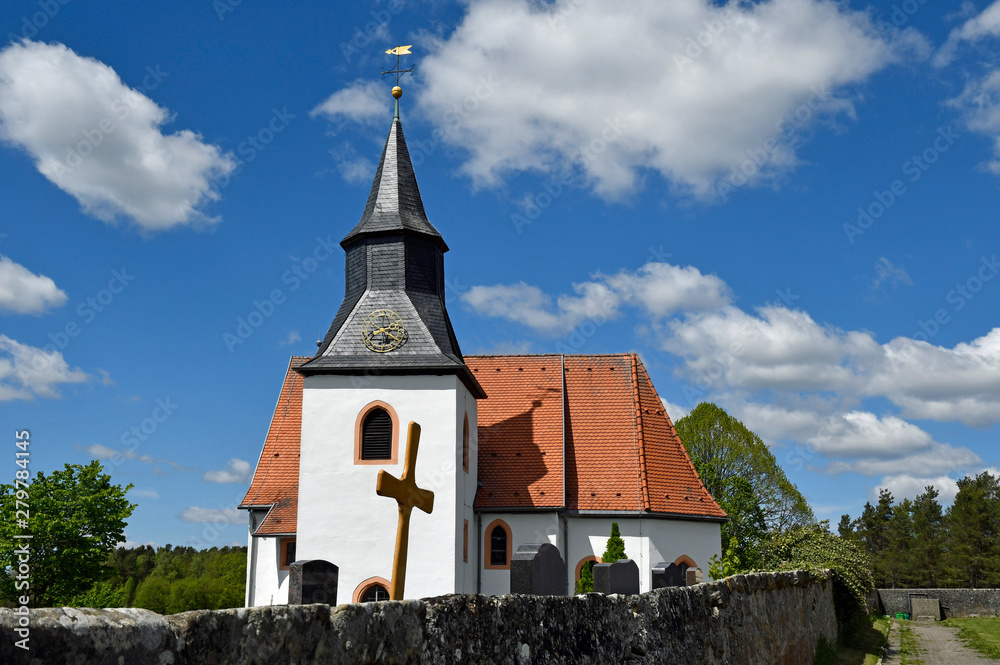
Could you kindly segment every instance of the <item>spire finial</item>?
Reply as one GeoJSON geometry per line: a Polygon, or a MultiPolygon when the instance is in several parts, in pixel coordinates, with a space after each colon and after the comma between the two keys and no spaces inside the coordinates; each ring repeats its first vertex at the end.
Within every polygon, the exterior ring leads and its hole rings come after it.
{"type": "Polygon", "coordinates": [[[404,45],[395,47],[386,51],[387,54],[396,55],[396,65],[394,69],[388,70],[382,69],[382,77],[388,74],[394,74],[396,84],[392,89],[391,93],[395,100],[395,109],[394,120],[399,118],[399,99],[402,95],[402,89],[399,85],[399,79],[402,74],[408,73],[412,76],[415,69],[415,65],[407,69],[400,69],[400,55],[412,54],[410,50],[413,45],[404,45]]]}

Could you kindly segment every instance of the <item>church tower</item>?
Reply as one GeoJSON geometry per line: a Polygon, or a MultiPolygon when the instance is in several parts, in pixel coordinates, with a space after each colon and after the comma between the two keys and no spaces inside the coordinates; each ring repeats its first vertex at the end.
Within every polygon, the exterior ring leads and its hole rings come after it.
{"type": "Polygon", "coordinates": [[[346,254],[346,294],[315,356],[296,368],[303,378],[296,543],[295,559],[325,559],[339,566],[338,603],[380,598],[379,586],[389,589],[397,524],[397,502],[375,494],[379,469],[399,477],[403,470],[407,423],[414,420],[423,428],[416,470],[417,484],[435,493],[432,513],[413,512],[410,524],[406,598],[476,592],[477,543],[474,532],[470,537],[477,478],[477,400],[487,396],[464,361],[445,306],[444,254],[449,247],[425,214],[399,117],[398,86],[396,110],[369,196],[360,220],[341,242],[346,254]]]}

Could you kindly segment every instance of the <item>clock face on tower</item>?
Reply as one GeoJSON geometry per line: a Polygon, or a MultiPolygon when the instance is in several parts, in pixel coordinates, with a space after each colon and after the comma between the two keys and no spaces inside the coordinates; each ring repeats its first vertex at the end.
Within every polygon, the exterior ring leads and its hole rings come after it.
{"type": "Polygon", "coordinates": [[[378,353],[383,353],[391,351],[397,348],[405,341],[406,331],[401,317],[391,310],[381,309],[372,312],[364,319],[362,329],[362,337],[367,348],[378,353]]]}

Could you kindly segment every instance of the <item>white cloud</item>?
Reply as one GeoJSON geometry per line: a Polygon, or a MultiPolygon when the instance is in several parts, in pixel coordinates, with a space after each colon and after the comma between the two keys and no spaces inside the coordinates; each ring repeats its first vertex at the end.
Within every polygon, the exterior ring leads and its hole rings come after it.
{"type": "Polygon", "coordinates": [[[983,134],[993,139],[995,159],[986,163],[986,168],[995,174],[1000,175],[1000,71],[995,70],[981,77],[974,78],[968,82],[962,93],[948,102],[949,106],[957,109],[963,114],[966,125],[970,130],[983,134]]]}
{"type": "Polygon", "coordinates": [[[156,459],[148,455],[141,455],[131,449],[125,449],[119,450],[100,444],[94,444],[92,445],[83,447],[84,451],[100,460],[112,461],[119,462],[123,460],[135,460],[144,462],[150,464],[155,464],[156,459]]]}
{"type": "Polygon", "coordinates": [[[49,351],[17,342],[0,333],[0,401],[7,401],[17,399],[31,399],[37,397],[55,398],[59,397],[57,387],[62,384],[86,382],[89,377],[85,372],[70,367],[58,350],[49,351]]]}
{"type": "Polygon", "coordinates": [[[67,300],[67,294],[59,289],[51,278],[36,274],[5,256],[0,256],[0,309],[23,314],[39,314],[49,308],[62,306],[67,300]]]}
{"type": "Polygon", "coordinates": [[[622,271],[613,275],[594,274],[591,281],[573,284],[575,296],[561,295],[554,301],[537,287],[521,282],[511,285],[475,286],[462,295],[462,300],[478,313],[519,322],[539,332],[559,334],[588,320],[604,322],[618,317],[623,304],[641,307],[651,316],[661,318],[682,310],[695,310],[716,308],[728,303],[730,298],[728,288],[721,279],[713,275],[704,275],[692,266],[681,267],[665,263],[651,262],[634,272],[622,271]]]}
{"type": "Polygon", "coordinates": [[[203,475],[203,480],[216,483],[244,483],[250,479],[252,472],[250,462],[236,458],[231,458],[227,464],[226,469],[222,470],[210,470],[203,475]]]}
{"type": "Polygon", "coordinates": [[[310,111],[310,117],[322,116],[338,125],[349,122],[378,126],[382,126],[387,120],[388,98],[385,85],[378,81],[364,79],[355,81],[331,95],[322,103],[310,111]]]}
{"type": "Polygon", "coordinates": [[[872,380],[866,389],[867,393],[884,395],[901,407],[905,417],[924,418],[945,422],[958,421],[970,426],[983,428],[1000,421],[1000,328],[995,328],[987,334],[968,343],[960,343],[951,349],[908,338],[897,338],[884,345],[876,363],[872,363],[872,380]]]}
{"type": "Polygon", "coordinates": [[[797,390],[841,390],[859,386],[859,378],[855,370],[845,363],[850,353],[866,354],[879,348],[868,333],[849,333],[817,324],[807,313],[778,306],[766,306],[758,309],[756,317],[730,305],[717,311],[691,314],[668,322],[669,333],[663,341],[664,348],[685,360],[687,373],[697,387],[797,390]]]}
{"type": "MultiPolygon", "coordinates": [[[[470,3],[464,19],[446,38],[428,38],[430,53],[420,62],[424,87],[417,90],[419,107],[444,133],[444,140],[467,150],[470,156],[461,169],[478,184],[492,186],[510,174],[525,171],[552,172],[566,166],[576,169],[601,197],[617,198],[638,187],[644,170],[657,171],[683,191],[709,196],[716,179],[738,168],[755,154],[765,154],[753,178],[764,181],[794,167],[798,161],[789,135],[797,130],[788,120],[798,110],[806,122],[853,115],[853,103],[836,89],[859,84],[895,59],[894,47],[880,38],[867,13],[851,11],[841,4],[816,0],[787,0],[719,5],[706,0],[640,1],[624,12],[615,0],[556,0],[548,4],[520,0],[478,0],[470,3]]],[[[332,110],[337,117],[361,118],[374,109],[367,87],[356,86],[339,97],[332,110]]],[[[384,91],[378,91],[379,109],[384,108],[384,91]]],[[[909,34],[909,44],[921,41],[909,34]]]]}
{"type": "Polygon", "coordinates": [[[130,493],[137,497],[155,499],[160,498],[157,490],[149,488],[151,489],[132,489],[130,493]]]}
{"type": "Polygon", "coordinates": [[[682,418],[689,414],[689,410],[676,404],[660,399],[671,421],[675,423],[682,418]]]}
{"type": "Polygon", "coordinates": [[[0,137],[31,155],[39,172],[60,188],[77,199],[87,213],[107,222],[121,216],[129,218],[145,231],[160,230],[186,224],[215,222],[198,210],[204,204],[220,197],[213,187],[213,178],[233,172],[236,162],[216,146],[204,143],[199,135],[187,129],[164,135],[160,127],[172,121],[170,113],[140,92],[126,85],[112,68],[92,58],[81,57],[64,45],[26,41],[9,45],[0,52],[0,137]]]}
{"type": "Polygon", "coordinates": [[[946,475],[935,477],[918,477],[908,474],[897,474],[883,477],[881,481],[869,492],[869,499],[874,502],[878,500],[879,490],[888,488],[897,503],[904,499],[912,500],[924,492],[927,486],[933,486],[939,493],[938,502],[944,505],[952,503],[958,490],[956,481],[946,475]]]}
{"type": "Polygon", "coordinates": [[[897,286],[901,285],[912,286],[913,282],[907,271],[903,267],[894,265],[889,259],[882,257],[875,264],[876,275],[871,284],[872,291],[878,291],[886,285],[897,286]]]}
{"type": "Polygon", "coordinates": [[[933,62],[936,67],[944,67],[952,62],[959,45],[963,42],[974,42],[986,37],[1000,35],[1000,1],[993,3],[978,15],[968,20],[961,26],[952,30],[948,38],[935,56],[933,62]]]}
{"type": "Polygon", "coordinates": [[[301,337],[299,333],[294,330],[290,330],[287,335],[285,339],[279,342],[279,346],[287,346],[299,341],[301,341],[301,337]]]}
{"type": "Polygon", "coordinates": [[[244,524],[247,519],[246,514],[235,508],[224,508],[214,509],[191,506],[183,510],[181,516],[181,520],[187,522],[202,523],[225,524],[244,524]]]}

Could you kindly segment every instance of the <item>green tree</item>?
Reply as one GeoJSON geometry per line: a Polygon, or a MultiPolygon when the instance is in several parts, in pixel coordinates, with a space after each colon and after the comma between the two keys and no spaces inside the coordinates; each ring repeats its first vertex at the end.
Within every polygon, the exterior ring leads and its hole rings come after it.
{"type": "Polygon", "coordinates": [[[839,626],[842,634],[849,635],[856,632],[859,626],[864,625],[868,614],[866,598],[875,588],[871,572],[871,563],[866,553],[856,543],[828,532],[828,520],[819,523],[797,527],[770,540],[762,558],[765,570],[832,569],[834,576],[834,597],[839,626]]]}
{"type": "Polygon", "coordinates": [[[957,584],[974,588],[993,586],[1000,583],[1000,512],[1000,482],[988,472],[983,472],[974,478],[966,477],[958,481],[958,491],[953,504],[947,512],[947,522],[949,531],[947,565],[957,584]]]}
{"type": "Polygon", "coordinates": [[[576,582],[575,593],[580,594],[594,592],[592,567],[593,569],[594,561],[586,561],[581,568],[581,578],[576,582]]]}
{"type": "Polygon", "coordinates": [[[885,554],[888,545],[890,522],[892,518],[894,498],[888,489],[880,489],[878,504],[874,506],[867,501],[858,522],[858,536],[872,563],[875,583],[880,588],[891,585],[885,554]]]}
{"type": "MultiPolygon", "coordinates": [[[[788,478],[764,442],[737,419],[731,416],[715,404],[701,403],[690,413],[676,423],[676,429],[706,488],[720,504],[727,504],[735,511],[747,504],[742,497],[730,500],[730,495],[745,490],[733,480],[739,478],[749,483],[749,492],[762,512],[767,531],[778,532],[815,521],[812,511],[802,494],[788,478]]],[[[756,517],[730,514],[730,518],[749,526],[756,522],[756,517]]]]}
{"type": "Polygon", "coordinates": [[[915,560],[913,545],[915,540],[912,516],[912,502],[907,498],[892,508],[886,534],[886,548],[881,554],[883,575],[889,588],[906,587],[920,580],[914,578],[915,573],[914,566],[915,560]]]}
{"type": "Polygon", "coordinates": [[[9,570],[17,570],[19,555],[14,553],[16,548],[26,545],[30,572],[30,589],[17,589],[16,578],[0,574],[0,589],[9,600],[28,592],[35,607],[63,605],[113,574],[109,561],[118,543],[124,540],[126,521],[136,506],[127,500],[126,493],[132,486],[123,487],[113,484],[97,460],[85,466],[66,464],[64,469],[53,471],[48,477],[40,471],[25,489],[14,485],[0,485],[0,565],[9,570]],[[16,522],[18,509],[29,512],[26,531],[32,534],[32,539],[14,539],[15,535],[25,532],[16,522]]]}
{"type": "MultiPolygon", "coordinates": [[[[922,573],[929,587],[934,588],[944,584],[944,577],[941,573],[945,549],[944,542],[945,535],[942,508],[938,500],[939,492],[932,486],[927,486],[924,493],[917,496],[913,504],[914,541],[911,547],[915,555],[914,568],[922,573]]],[[[924,585],[918,582],[917,586],[924,585]]]]}
{"type": "Polygon", "coordinates": [[[612,563],[621,559],[626,559],[625,546],[624,540],[620,536],[619,524],[613,521],[610,536],[606,545],[606,549],[601,558],[603,563],[612,563]]]}

